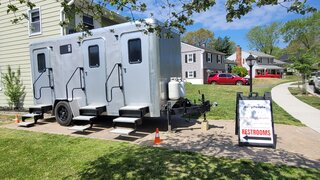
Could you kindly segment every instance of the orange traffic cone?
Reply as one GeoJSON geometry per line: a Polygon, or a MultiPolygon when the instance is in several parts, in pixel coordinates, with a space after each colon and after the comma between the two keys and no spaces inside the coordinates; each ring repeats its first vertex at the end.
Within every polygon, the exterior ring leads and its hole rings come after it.
{"type": "Polygon", "coordinates": [[[159,129],[157,128],[156,127],[156,132],[154,142],[154,144],[160,144],[161,142],[159,133],[159,129]]]}
{"type": "Polygon", "coordinates": [[[15,123],[20,123],[19,116],[17,113],[15,116],[14,122],[15,120],[15,123]]]}

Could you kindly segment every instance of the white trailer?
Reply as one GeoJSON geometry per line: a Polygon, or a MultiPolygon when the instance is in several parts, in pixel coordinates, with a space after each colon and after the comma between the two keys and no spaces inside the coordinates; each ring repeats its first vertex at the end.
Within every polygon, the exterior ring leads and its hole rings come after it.
{"type": "MultiPolygon", "coordinates": [[[[145,33],[146,29],[143,24],[129,22],[121,24],[92,30],[92,35],[80,40],[82,34],[78,33],[64,36],[30,44],[30,50],[34,101],[35,105],[29,108],[29,114],[23,115],[23,121],[27,118],[34,118],[36,123],[37,119],[43,118],[43,114],[51,110],[59,125],[68,126],[74,121],[80,120],[90,122],[99,116],[120,116],[114,119],[114,123],[139,123],[141,117],[160,117],[162,109],[166,106],[168,99],[168,83],[171,77],[181,77],[180,39],[179,34],[172,31],[173,38],[162,38],[153,33],[145,33]]],[[[125,130],[118,128],[114,132],[129,134],[133,130],[125,130]]],[[[160,23],[153,19],[146,19],[149,24],[156,25],[160,23]]]]}

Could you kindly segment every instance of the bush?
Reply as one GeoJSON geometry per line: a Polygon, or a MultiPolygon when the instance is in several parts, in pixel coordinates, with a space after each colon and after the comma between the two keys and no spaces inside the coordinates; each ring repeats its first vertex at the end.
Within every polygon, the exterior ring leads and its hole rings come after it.
{"type": "Polygon", "coordinates": [[[8,99],[8,104],[10,108],[14,107],[14,109],[19,109],[19,108],[22,103],[21,103],[25,95],[25,86],[22,85],[24,84],[20,81],[21,75],[20,68],[15,72],[12,71],[10,66],[8,66],[7,71],[7,73],[3,73],[2,76],[2,82],[4,86],[4,95],[6,95],[8,99]]]}
{"type": "Polygon", "coordinates": [[[245,67],[235,66],[234,68],[233,66],[232,73],[235,74],[236,74],[240,76],[240,77],[244,77],[244,76],[248,75],[248,72],[246,68],[245,67]]]}

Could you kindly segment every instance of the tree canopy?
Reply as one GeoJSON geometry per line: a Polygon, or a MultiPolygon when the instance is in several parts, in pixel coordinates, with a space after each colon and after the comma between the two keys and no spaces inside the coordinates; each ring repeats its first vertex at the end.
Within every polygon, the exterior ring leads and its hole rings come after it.
{"type": "Polygon", "coordinates": [[[234,53],[235,49],[236,46],[234,42],[229,39],[231,38],[227,36],[223,37],[225,38],[219,37],[214,41],[213,46],[214,44],[213,48],[218,51],[222,52],[226,54],[226,56],[229,56],[234,53]]]}
{"type": "MultiPolygon", "coordinates": [[[[290,43],[286,49],[287,53],[293,56],[299,56],[301,60],[304,58],[313,59],[309,61],[315,64],[320,64],[320,52],[319,54],[320,46],[320,12],[316,12],[311,16],[290,21],[285,24],[281,30],[285,41],[290,43]],[[298,52],[305,55],[297,55],[298,52]]],[[[303,62],[305,61],[300,61],[303,62]]]]}
{"type": "Polygon", "coordinates": [[[202,46],[205,45],[205,47],[209,47],[213,45],[212,44],[214,40],[214,33],[212,31],[202,28],[198,30],[193,32],[188,32],[187,34],[182,37],[182,41],[184,41],[184,42],[198,46],[202,46]]]}
{"type": "Polygon", "coordinates": [[[276,46],[279,42],[280,34],[280,30],[281,24],[276,22],[275,22],[267,26],[257,26],[251,29],[247,34],[247,38],[249,42],[249,47],[258,51],[260,51],[269,54],[273,54],[273,50],[277,47],[276,46]]]}
{"type": "MultiPolygon", "coordinates": [[[[187,25],[192,25],[193,23],[192,14],[201,13],[207,11],[216,4],[216,0],[189,0],[183,1],[167,0],[163,2],[160,8],[168,10],[167,18],[162,26],[166,28],[176,28],[180,33],[184,33],[187,25]]],[[[270,5],[280,5],[288,10],[288,12],[294,12],[302,14],[310,12],[315,12],[316,8],[307,5],[307,0],[284,0],[280,1],[274,0],[248,0],[244,1],[240,0],[226,0],[225,7],[227,14],[226,19],[229,23],[235,19],[239,19],[243,16],[251,11],[255,8],[270,5]]],[[[144,22],[142,18],[140,19],[133,16],[134,12],[147,12],[149,6],[142,0],[104,0],[96,1],[92,0],[86,1],[82,7],[75,8],[68,5],[68,1],[62,0],[55,0],[59,2],[66,12],[84,13],[91,12],[97,16],[104,14],[103,8],[110,6],[114,7],[118,11],[122,11],[127,10],[131,12],[130,20],[139,20],[144,22]]],[[[20,6],[27,6],[30,10],[37,5],[29,0],[8,0],[7,13],[13,13],[17,16],[11,22],[16,23],[28,17],[26,13],[17,14],[20,6]]],[[[160,28],[151,26],[145,22],[148,27],[148,31],[151,32],[157,31],[159,34],[160,28]]],[[[67,21],[60,22],[60,25],[66,25],[67,21]]],[[[86,26],[79,26],[82,30],[86,30],[86,26]]],[[[154,14],[150,13],[148,17],[154,17],[154,14]]],[[[67,16],[73,13],[66,13],[67,18],[72,18],[67,16]]]]}

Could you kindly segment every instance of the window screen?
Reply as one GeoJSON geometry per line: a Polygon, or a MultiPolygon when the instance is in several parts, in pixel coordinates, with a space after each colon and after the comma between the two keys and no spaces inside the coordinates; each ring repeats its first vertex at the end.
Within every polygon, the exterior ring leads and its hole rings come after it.
{"type": "Polygon", "coordinates": [[[40,33],[41,31],[41,24],[40,9],[38,8],[34,8],[34,9],[29,11],[29,21],[30,35],[40,33]]]}
{"type": "Polygon", "coordinates": [[[93,18],[92,16],[84,15],[83,16],[83,23],[89,30],[94,29],[94,25],[93,18]]]}
{"type": "Polygon", "coordinates": [[[141,39],[133,39],[128,41],[128,49],[129,59],[129,63],[132,64],[141,63],[142,61],[141,43],[141,39]]]}
{"type": "Polygon", "coordinates": [[[92,45],[94,46],[90,46],[88,47],[89,61],[89,67],[91,68],[95,68],[100,66],[99,55],[99,46],[97,45],[92,45]]]}
{"type": "Polygon", "coordinates": [[[46,69],[45,54],[43,53],[39,53],[41,54],[37,54],[37,58],[38,72],[41,73],[45,72],[46,70],[46,69]]]}

